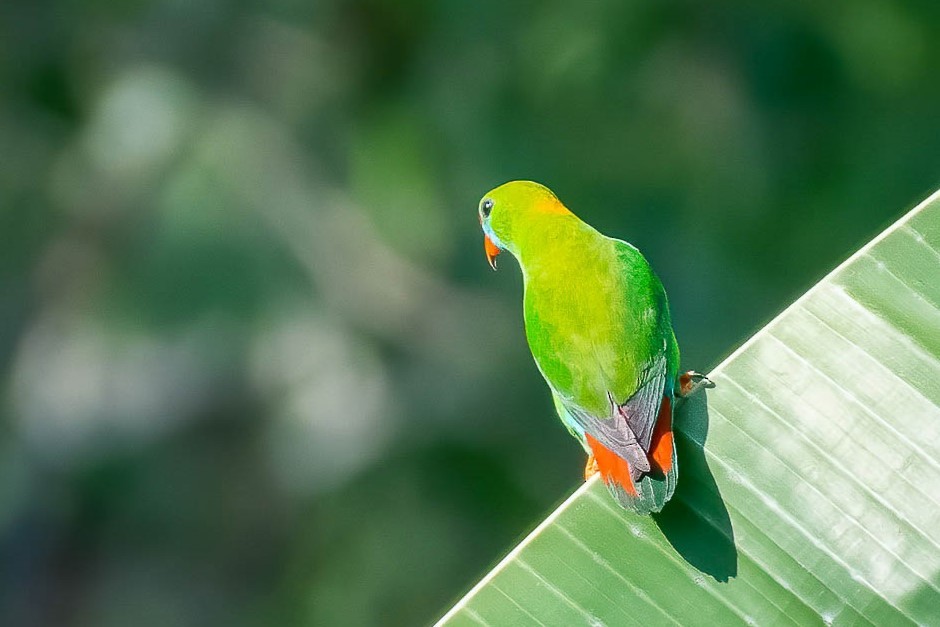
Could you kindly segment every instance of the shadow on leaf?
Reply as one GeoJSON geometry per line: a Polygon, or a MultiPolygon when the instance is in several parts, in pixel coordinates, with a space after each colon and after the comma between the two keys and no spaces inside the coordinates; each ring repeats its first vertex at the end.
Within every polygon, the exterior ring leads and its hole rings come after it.
{"type": "Polygon", "coordinates": [[[703,447],[707,434],[709,421],[706,392],[702,390],[677,405],[674,420],[679,471],[679,480],[673,497],[661,513],[653,516],[664,535],[676,550],[689,564],[718,581],[725,582],[737,575],[737,552],[730,518],[705,458],[703,447]]]}

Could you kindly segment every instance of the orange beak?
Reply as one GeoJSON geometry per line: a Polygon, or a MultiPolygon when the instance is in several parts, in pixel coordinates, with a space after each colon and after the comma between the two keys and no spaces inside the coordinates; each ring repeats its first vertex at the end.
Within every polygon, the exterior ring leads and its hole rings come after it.
{"type": "Polygon", "coordinates": [[[495,245],[491,239],[485,233],[484,238],[484,248],[488,263],[494,271],[497,269],[496,262],[496,258],[502,250],[499,247],[495,245]]]}

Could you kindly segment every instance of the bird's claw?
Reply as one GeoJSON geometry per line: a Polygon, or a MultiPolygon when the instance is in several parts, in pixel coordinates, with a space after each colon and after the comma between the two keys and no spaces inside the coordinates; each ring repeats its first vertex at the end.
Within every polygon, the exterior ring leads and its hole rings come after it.
{"type": "Polygon", "coordinates": [[[598,468],[596,460],[592,452],[588,457],[584,471],[584,477],[585,481],[589,480],[592,476],[598,472],[598,468]]]}
{"type": "Polygon", "coordinates": [[[679,396],[686,397],[692,394],[699,389],[704,387],[710,389],[715,387],[715,384],[704,374],[694,371],[689,371],[680,375],[679,380],[680,387],[679,392],[679,396]]]}

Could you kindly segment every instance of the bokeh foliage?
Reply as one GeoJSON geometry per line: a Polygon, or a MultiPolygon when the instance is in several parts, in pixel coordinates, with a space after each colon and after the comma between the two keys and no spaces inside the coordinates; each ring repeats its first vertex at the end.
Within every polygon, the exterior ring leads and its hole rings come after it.
{"type": "Polygon", "coordinates": [[[552,416],[550,400],[526,352],[519,316],[519,277],[508,258],[495,276],[486,268],[474,211],[485,190],[512,177],[540,179],[593,225],[638,244],[667,284],[686,364],[704,370],[906,207],[937,186],[940,157],[940,84],[936,79],[940,10],[936,2],[769,3],[613,2],[243,2],[158,0],[40,2],[9,0],[0,7],[0,349],[3,371],[0,441],[0,622],[14,624],[412,624],[430,620],[579,480],[581,454],[552,416]]]}

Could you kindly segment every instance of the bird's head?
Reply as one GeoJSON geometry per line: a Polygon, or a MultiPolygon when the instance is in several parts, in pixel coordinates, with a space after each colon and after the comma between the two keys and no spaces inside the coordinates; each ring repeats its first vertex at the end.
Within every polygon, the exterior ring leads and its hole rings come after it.
{"type": "Polygon", "coordinates": [[[484,233],[484,247],[487,260],[492,268],[496,271],[496,258],[502,250],[508,250],[518,257],[518,247],[521,235],[541,216],[564,213],[571,214],[547,187],[531,181],[511,181],[491,190],[481,199],[478,210],[480,222],[484,233]]]}

